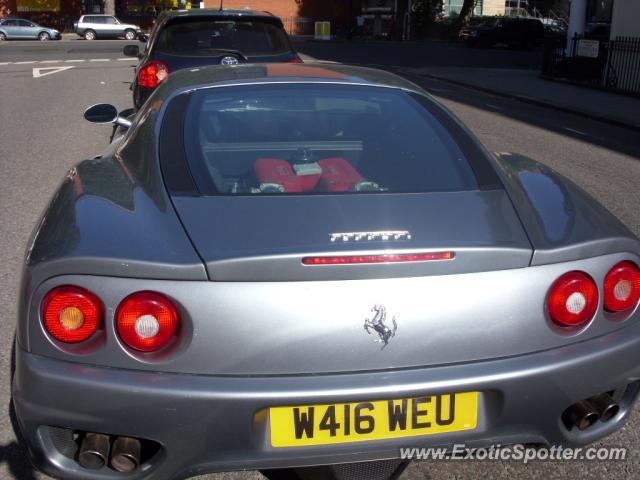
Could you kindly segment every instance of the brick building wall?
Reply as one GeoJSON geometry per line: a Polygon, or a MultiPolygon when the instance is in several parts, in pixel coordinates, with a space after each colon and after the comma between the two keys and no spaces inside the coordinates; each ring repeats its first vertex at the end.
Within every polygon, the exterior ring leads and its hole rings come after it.
{"type": "MultiPolygon", "coordinates": [[[[223,0],[224,9],[248,9],[262,11],[267,11],[278,17],[282,18],[286,28],[294,33],[305,33],[305,20],[309,21],[307,27],[311,25],[311,21],[331,21],[334,26],[333,30],[343,27],[353,21],[360,11],[360,0],[223,0]]],[[[219,8],[221,0],[204,0],[204,8],[219,8]]]]}
{"type": "MultiPolygon", "coordinates": [[[[296,2],[296,0],[224,0],[223,5],[225,9],[246,9],[263,11],[267,11],[282,18],[295,17],[300,16],[299,13],[302,2],[296,2]]],[[[220,4],[220,0],[205,0],[205,8],[218,8],[220,4]]]]}

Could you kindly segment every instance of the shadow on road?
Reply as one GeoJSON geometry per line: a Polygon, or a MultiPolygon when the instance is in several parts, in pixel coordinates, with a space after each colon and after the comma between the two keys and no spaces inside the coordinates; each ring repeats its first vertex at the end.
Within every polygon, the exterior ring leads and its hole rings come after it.
{"type": "MultiPolygon", "coordinates": [[[[29,454],[23,443],[14,407],[10,399],[8,407],[8,414],[14,433],[16,440],[12,441],[6,445],[0,446],[0,465],[6,463],[9,472],[15,480],[36,480],[35,471],[29,459],[29,454]]],[[[15,335],[12,342],[10,365],[10,384],[9,386],[10,392],[15,370],[16,342],[15,335]]]]}
{"type": "Polygon", "coordinates": [[[36,480],[35,471],[29,460],[29,455],[27,450],[21,440],[21,436],[15,412],[13,405],[10,400],[8,411],[9,417],[17,440],[11,442],[6,445],[0,447],[0,464],[6,463],[10,474],[17,480],[36,480]]]}
{"type": "Polygon", "coordinates": [[[28,459],[28,454],[25,448],[14,440],[10,443],[0,447],[0,464],[6,463],[8,467],[8,470],[12,477],[19,480],[34,480],[36,479],[34,470],[28,459]]]}

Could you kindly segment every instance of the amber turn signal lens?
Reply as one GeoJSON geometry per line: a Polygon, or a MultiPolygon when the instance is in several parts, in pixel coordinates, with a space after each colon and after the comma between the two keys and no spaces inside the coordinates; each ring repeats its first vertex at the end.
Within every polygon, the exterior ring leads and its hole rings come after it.
{"type": "Polygon", "coordinates": [[[102,323],[103,313],[103,305],[96,295],[85,289],[74,286],[61,286],[53,289],[45,295],[42,304],[42,316],[44,325],[48,333],[57,340],[67,343],[77,343],[86,340],[93,335],[102,323]]]}

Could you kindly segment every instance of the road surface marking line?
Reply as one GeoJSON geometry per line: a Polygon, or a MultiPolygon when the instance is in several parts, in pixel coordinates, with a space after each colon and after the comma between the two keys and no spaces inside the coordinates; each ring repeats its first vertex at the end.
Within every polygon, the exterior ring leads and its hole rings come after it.
{"type": "Polygon", "coordinates": [[[88,61],[93,62],[107,62],[111,60],[109,59],[91,59],[88,61]]]}
{"type": "Polygon", "coordinates": [[[14,62],[14,64],[18,65],[29,64],[33,64],[37,62],[35,61],[23,61],[19,62],[14,62]]]}
{"type": "Polygon", "coordinates": [[[8,65],[12,63],[13,62],[0,62],[0,65],[8,65]]]}
{"type": "Polygon", "coordinates": [[[33,68],[32,75],[33,73],[33,78],[38,78],[56,73],[74,68],[74,66],[65,66],[61,67],[51,67],[33,68]]]}
{"type": "Polygon", "coordinates": [[[38,63],[44,64],[61,63],[62,63],[62,60],[43,60],[45,61],[41,61],[38,63]]]}
{"type": "Polygon", "coordinates": [[[568,127],[564,127],[564,129],[570,132],[584,136],[587,136],[587,133],[574,129],[568,127]]]}
{"type": "Polygon", "coordinates": [[[121,61],[135,61],[133,60],[137,61],[137,59],[136,58],[126,57],[124,58],[119,58],[116,60],[121,61]]]}
{"type": "Polygon", "coordinates": [[[85,62],[85,60],[83,59],[77,59],[75,60],[65,60],[65,63],[74,63],[85,62]]]}

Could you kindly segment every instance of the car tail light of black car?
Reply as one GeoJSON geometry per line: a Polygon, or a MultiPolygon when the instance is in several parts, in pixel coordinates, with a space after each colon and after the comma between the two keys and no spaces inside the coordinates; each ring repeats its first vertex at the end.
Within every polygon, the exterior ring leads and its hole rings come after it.
{"type": "Polygon", "coordinates": [[[170,72],[166,63],[156,60],[154,60],[141,67],[138,73],[138,82],[141,87],[154,89],[167,78],[170,72]]]}

